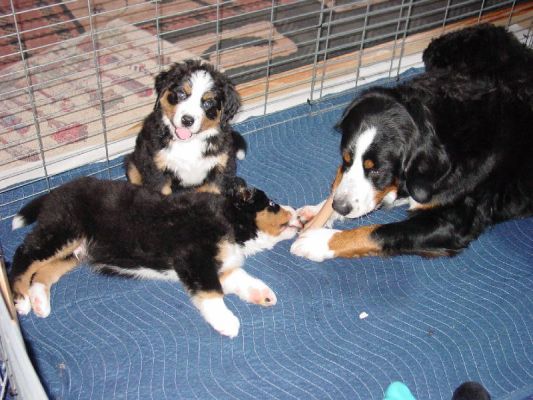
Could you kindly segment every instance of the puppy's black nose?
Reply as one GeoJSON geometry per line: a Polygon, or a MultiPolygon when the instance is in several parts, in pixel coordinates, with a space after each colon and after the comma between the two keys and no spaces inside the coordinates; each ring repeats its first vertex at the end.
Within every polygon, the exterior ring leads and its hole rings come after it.
{"type": "Polygon", "coordinates": [[[186,127],[190,127],[194,122],[194,118],[188,115],[183,115],[181,119],[182,124],[186,127]]]}
{"type": "Polygon", "coordinates": [[[336,199],[334,199],[333,202],[332,206],[334,210],[343,216],[345,216],[351,212],[352,211],[352,207],[351,206],[348,202],[336,199]]]}

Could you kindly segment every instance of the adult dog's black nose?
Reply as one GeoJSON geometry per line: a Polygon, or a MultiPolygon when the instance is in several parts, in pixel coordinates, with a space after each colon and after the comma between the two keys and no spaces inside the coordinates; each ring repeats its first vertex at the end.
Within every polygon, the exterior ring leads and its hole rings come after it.
{"type": "Polygon", "coordinates": [[[181,119],[182,124],[186,127],[189,127],[193,125],[194,123],[194,118],[188,115],[183,115],[181,119]]]}
{"type": "Polygon", "coordinates": [[[347,202],[343,200],[335,199],[334,198],[332,206],[335,211],[343,216],[345,216],[351,212],[352,210],[352,206],[347,202]]]}

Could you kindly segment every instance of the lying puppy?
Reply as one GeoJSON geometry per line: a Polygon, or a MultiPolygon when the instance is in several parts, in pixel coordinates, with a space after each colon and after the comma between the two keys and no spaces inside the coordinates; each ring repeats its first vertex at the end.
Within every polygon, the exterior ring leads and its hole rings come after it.
{"type": "MultiPolygon", "coordinates": [[[[477,74],[478,63],[468,70],[468,52],[474,47],[479,52],[506,54],[510,51],[503,40],[483,47],[484,39],[475,29],[451,34],[450,39],[435,40],[430,47],[432,56],[425,52],[424,59],[434,63],[428,72],[405,84],[390,89],[378,88],[367,90],[347,107],[338,126],[342,134],[341,147],[342,162],[336,179],[332,207],[337,213],[349,218],[357,218],[385,205],[411,204],[411,215],[407,220],[383,225],[364,226],[348,231],[321,228],[307,230],[292,244],[291,253],[318,261],[334,257],[353,257],[404,254],[416,254],[424,256],[456,255],[490,225],[513,218],[533,215],[533,102],[533,75],[505,73],[507,65],[513,65],[504,58],[478,57],[502,65],[490,68],[499,75],[477,74]],[[457,58],[467,61],[456,74],[457,58]],[[447,65],[445,54],[450,57],[447,65]]],[[[521,51],[516,61],[532,58],[532,50],[520,45],[512,51],[521,51]]],[[[489,27],[488,30],[501,34],[500,28],[489,27]]],[[[527,70],[527,64],[513,67],[527,70]]]]}
{"type": "Polygon", "coordinates": [[[225,195],[211,193],[189,192],[167,196],[118,181],[103,181],[92,178],[82,178],[66,184],[34,200],[24,207],[13,220],[14,229],[37,221],[36,225],[16,251],[9,276],[19,314],[27,314],[32,309],[39,317],[47,317],[50,312],[49,289],[60,277],[82,262],[88,262],[95,271],[140,278],[149,278],[181,281],[192,297],[192,301],[209,324],[221,334],[231,337],[238,335],[239,321],[226,306],[223,299],[224,294],[235,294],[245,301],[266,306],[276,305],[276,295],[265,283],[247,274],[242,268],[245,257],[263,249],[271,248],[279,241],[293,237],[300,226],[293,209],[275,204],[260,190],[247,187],[242,179],[236,178],[233,187],[228,188],[225,195]]]}
{"type": "Polygon", "coordinates": [[[155,84],[157,99],[153,112],[145,119],[136,141],[134,152],[126,157],[125,164],[127,178],[131,183],[144,186],[152,190],[167,194],[182,188],[199,187],[203,185],[208,189],[216,190],[221,186],[220,179],[225,175],[235,176],[236,170],[236,158],[245,158],[246,143],[243,137],[232,129],[229,123],[240,107],[240,98],[232,82],[224,75],[214,69],[211,65],[192,60],[176,63],[169,70],[162,72],[156,77],[155,84]]]}

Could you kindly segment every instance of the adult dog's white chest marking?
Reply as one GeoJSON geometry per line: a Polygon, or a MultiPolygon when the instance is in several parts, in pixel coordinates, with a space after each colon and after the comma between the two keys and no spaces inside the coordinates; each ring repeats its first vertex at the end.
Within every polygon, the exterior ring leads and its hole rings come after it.
{"type": "Polygon", "coordinates": [[[210,170],[216,166],[219,161],[219,157],[215,156],[203,156],[207,144],[205,140],[198,138],[197,140],[181,141],[174,141],[166,148],[160,151],[159,156],[162,163],[167,169],[175,174],[181,181],[184,186],[192,186],[202,184],[210,170]]]}

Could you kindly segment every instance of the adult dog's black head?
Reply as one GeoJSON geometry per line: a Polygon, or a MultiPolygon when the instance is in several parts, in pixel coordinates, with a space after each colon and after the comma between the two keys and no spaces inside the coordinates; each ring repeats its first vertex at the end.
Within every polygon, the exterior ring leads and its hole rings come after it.
{"type": "Polygon", "coordinates": [[[229,122],[237,112],[241,106],[240,98],[232,82],[223,74],[216,70],[213,66],[194,60],[188,60],[181,63],[175,63],[167,70],[156,76],[155,87],[158,97],[155,109],[161,108],[163,121],[170,129],[178,140],[188,140],[194,135],[205,133],[210,136],[220,128],[227,131],[229,122]]]}
{"type": "Polygon", "coordinates": [[[423,105],[416,100],[408,102],[401,100],[392,90],[382,89],[373,89],[365,93],[350,104],[345,111],[337,127],[341,132],[342,176],[335,190],[333,207],[339,214],[352,218],[363,215],[377,208],[384,202],[393,202],[398,195],[407,196],[420,203],[427,203],[432,199],[434,184],[449,172],[450,162],[447,155],[435,134],[429,113],[423,105]]]}

